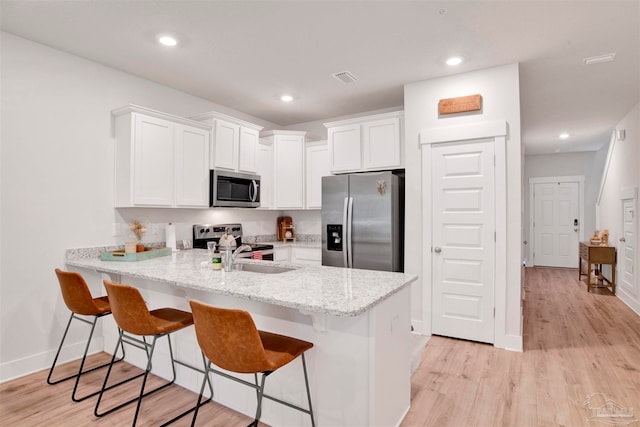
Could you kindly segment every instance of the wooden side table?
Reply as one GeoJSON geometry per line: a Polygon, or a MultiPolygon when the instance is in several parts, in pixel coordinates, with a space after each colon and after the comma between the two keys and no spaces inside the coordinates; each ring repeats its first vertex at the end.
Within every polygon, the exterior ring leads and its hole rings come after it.
{"type": "Polygon", "coordinates": [[[582,276],[586,276],[586,282],[588,293],[592,288],[603,287],[610,287],[613,294],[615,295],[615,281],[616,259],[616,249],[612,246],[607,246],[593,245],[588,242],[579,242],[579,281],[582,280],[582,276]],[[597,264],[601,275],[602,273],[602,265],[611,265],[611,281],[603,276],[601,286],[597,283],[591,283],[592,264],[597,264]],[[583,259],[587,265],[586,274],[583,270],[583,259]]]}

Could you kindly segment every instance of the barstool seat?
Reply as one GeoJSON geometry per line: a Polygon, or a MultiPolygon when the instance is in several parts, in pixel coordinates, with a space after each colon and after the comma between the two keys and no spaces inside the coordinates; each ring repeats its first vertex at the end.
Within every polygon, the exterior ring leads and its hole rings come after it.
{"type": "MultiPolygon", "coordinates": [[[[193,324],[193,318],[191,313],[173,308],[162,308],[149,311],[138,289],[128,285],[114,283],[108,280],[103,281],[108,294],[114,318],[120,329],[119,339],[116,346],[126,343],[145,351],[147,358],[147,363],[145,371],[121,382],[116,385],[143,377],[139,395],[104,412],[100,412],[99,408],[105,391],[115,386],[107,387],[108,381],[111,371],[111,365],[108,370],[93,413],[98,417],[111,413],[133,402],[138,402],[132,423],[135,427],[140,410],[143,397],[156,392],[169,386],[176,381],[176,363],[203,373],[205,371],[175,359],[169,334],[180,330],[193,324]],[[157,340],[166,336],[172,364],[172,379],[167,383],[145,392],[145,385],[152,366],[152,360],[157,340]],[[152,343],[147,343],[145,337],[152,336],[152,343]],[[141,340],[131,335],[142,336],[141,340]]],[[[197,409],[193,407],[183,412],[162,425],[167,425],[197,409]]],[[[211,395],[205,402],[198,401],[198,407],[210,401],[213,394],[213,387],[206,377],[205,381],[209,384],[211,395]]],[[[112,360],[115,360],[115,353],[112,360]]]]}
{"type": "MultiPolygon", "coordinates": [[[[47,383],[51,385],[57,384],[67,380],[75,378],[75,382],[71,397],[73,401],[79,402],[96,395],[101,392],[99,390],[79,398],[76,395],[79,383],[80,377],[84,374],[110,365],[110,363],[103,364],[84,371],[83,370],[87,355],[98,318],[111,314],[111,309],[108,296],[93,298],[85,280],[79,273],[73,272],[66,272],[59,269],[55,269],[63,298],[65,304],[71,313],[47,378],[47,383]],[[74,319],[91,325],[91,329],[85,347],[78,371],[77,373],[57,380],[52,380],[53,374],[71,324],[74,319]],[[78,316],[92,316],[91,321],[78,316]]],[[[124,358],[124,348],[122,347],[122,355],[124,358]]],[[[121,358],[115,361],[115,363],[123,359],[121,358]]]]}
{"type": "Polygon", "coordinates": [[[305,357],[305,352],[313,347],[312,343],[295,338],[258,330],[249,312],[241,310],[219,308],[192,300],[190,304],[192,310],[197,339],[203,353],[209,359],[205,364],[205,377],[201,387],[192,422],[192,427],[195,423],[199,407],[203,394],[206,380],[211,372],[254,388],[257,392],[257,406],[255,420],[249,425],[257,427],[261,416],[262,401],[264,397],[311,415],[311,425],[315,427],[305,357]],[[308,402],[308,409],[274,397],[264,394],[264,389],[266,377],[298,357],[301,356],[308,402]],[[211,367],[212,363],[227,371],[254,375],[255,385],[211,367]],[[262,374],[261,381],[258,385],[258,373],[262,374]]]}

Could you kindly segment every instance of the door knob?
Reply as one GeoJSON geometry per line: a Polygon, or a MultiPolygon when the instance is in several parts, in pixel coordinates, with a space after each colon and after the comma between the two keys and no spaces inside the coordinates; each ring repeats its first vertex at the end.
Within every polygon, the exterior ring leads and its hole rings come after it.
{"type": "Polygon", "coordinates": [[[626,241],[625,237],[622,237],[618,240],[621,242],[626,242],[626,241]]]}
{"type": "Polygon", "coordinates": [[[435,253],[441,253],[441,248],[439,247],[435,247],[434,250],[435,253]]]}

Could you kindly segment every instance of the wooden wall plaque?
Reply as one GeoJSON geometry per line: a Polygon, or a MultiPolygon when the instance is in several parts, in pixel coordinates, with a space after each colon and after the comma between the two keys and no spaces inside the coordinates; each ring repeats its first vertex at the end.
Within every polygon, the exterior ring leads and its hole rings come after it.
{"type": "Polygon", "coordinates": [[[441,99],[438,104],[438,110],[440,115],[481,110],[482,106],[482,96],[478,94],[466,96],[446,99],[441,99]]]}

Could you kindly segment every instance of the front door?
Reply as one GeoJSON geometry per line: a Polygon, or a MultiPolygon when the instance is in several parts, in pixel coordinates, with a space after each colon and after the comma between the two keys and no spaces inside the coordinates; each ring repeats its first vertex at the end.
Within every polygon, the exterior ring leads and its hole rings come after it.
{"type": "Polygon", "coordinates": [[[542,266],[578,268],[579,225],[579,182],[551,182],[549,183],[537,183],[534,187],[534,265],[542,266]]]}
{"type": "Polygon", "coordinates": [[[432,226],[433,240],[432,254],[433,266],[432,333],[440,335],[490,343],[494,343],[495,238],[494,139],[474,142],[434,144],[432,151],[431,180],[432,184],[433,210],[432,226]]]}

